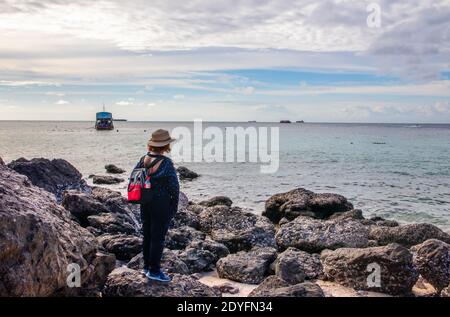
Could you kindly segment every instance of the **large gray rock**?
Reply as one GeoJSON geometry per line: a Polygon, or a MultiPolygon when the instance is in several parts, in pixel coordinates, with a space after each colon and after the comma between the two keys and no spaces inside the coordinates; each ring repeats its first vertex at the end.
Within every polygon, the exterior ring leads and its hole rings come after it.
{"type": "Polygon", "coordinates": [[[107,173],[116,174],[120,174],[125,173],[125,170],[116,166],[117,165],[112,164],[108,164],[104,166],[106,167],[105,168],[107,173]]]}
{"type": "Polygon", "coordinates": [[[136,255],[142,251],[142,238],[134,236],[121,234],[104,234],[97,237],[97,239],[101,246],[110,253],[114,254],[118,260],[124,261],[128,261],[136,255]]]}
{"type": "Polygon", "coordinates": [[[157,297],[221,297],[220,292],[203,284],[194,278],[190,276],[178,274],[172,274],[172,283],[163,283],[149,280],[139,272],[125,267],[115,269],[109,276],[102,293],[106,297],[140,297],[144,296],[157,297]]]}
{"type": "Polygon", "coordinates": [[[90,194],[81,192],[77,190],[68,190],[63,192],[62,197],[62,203],[63,207],[67,209],[79,222],[84,227],[88,225],[87,218],[88,216],[95,215],[102,213],[109,212],[108,208],[103,204],[95,199],[90,194]]]}
{"type": "Polygon", "coordinates": [[[269,267],[276,257],[276,250],[272,248],[259,248],[257,247],[247,252],[243,251],[233,254],[232,254],[220,259],[217,263],[217,270],[219,277],[245,283],[256,284],[261,283],[268,274],[269,267]]]}
{"type": "Polygon", "coordinates": [[[217,242],[208,238],[204,239],[206,240],[195,240],[187,247],[190,248],[199,249],[208,251],[212,253],[214,257],[213,259],[213,263],[211,264],[215,264],[220,258],[227,256],[230,253],[227,247],[223,244],[217,242]]]}
{"type": "Polygon", "coordinates": [[[83,180],[81,174],[75,167],[65,160],[61,159],[56,159],[50,160],[42,158],[35,158],[31,160],[21,158],[8,164],[8,167],[19,173],[27,176],[33,185],[40,187],[56,195],[58,202],[61,198],[62,192],[67,189],[77,189],[83,191],[87,191],[90,189],[83,180]]]}
{"type": "Polygon", "coordinates": [[[249,297],[324,297],[324,294],[321,288],[316,284],[309,282],[302,283],[291,285],[287,282],[280,278],[276,276],[269,276],[256,288],[249,294],[249,297]]]}
{"type": "MultiPolygon", "coordinates": [[[[176,252],[168,249],[164,249],[161,261],[161,269],[169,273],[190,274],[190,271],[186,264],[181,260],[176,252]]],[[[130,260],[126,266],[130,268],[136,270],[142,270],[144,266],[144,261],[142,252],[141,252],[130,260]]]]}
{"type": "Polygon", "coordinates": [[[105,213],[101,213],[103,214],[89,216],[87,219],[88,225],[99,230],[103,233],[110,233],[115,234],[119,233],[130,234],[136,234],[136,229],[133,223],[130,223],[126,215],[121,214],[105,213]]]}
{"type": "Polygon", "coordinates": [[[79,295],[94,292],[96,288],[101,286],[105,276],[111,268],[111,262],[115,262],[111,256],[100,252],[95,237],[88,231],[72,220],[69,212],[56,203],[54,195],[42,189],[32,185],[30,179],[1,164],[0,169],[0,296],[36,296],[79,295]],[[68,265],[73,263],[79,265],[81,270],[81,288],[71,288],[67,287],[68,265]]]}
{"type": "Polygon", "coordinates": [[[325,249],[336,249],[346,247],[358,248],[367,246],[368,242],[368,228],[357,221],[351,219],[335,220],[320,220],[307,217],[297,217],[296,219],[281,226],[276,235],[276,240],[279,247],[283,249],[292,247],[309,252],[319,252],[325,249]]]}
{"type": "Polygon", "coordinates": [[[178,172],[180,180],[192,180],[198,177],[200,176],[197,173],[190,170],[187,167],[181,166],[176,169],[177,173],[178,172]]]}
{"type": "Polygon", "coordinates": [[[409,250],[398,244],[390,244],[386,246],[366,248],[364,249],[344,248],[332,251],[328,250],[322,252],[321,259],[326,277],[343,285],[359,290],[367,290],[396,295],[410,295],[413,287],[418,279],[418,274],[413,264],[413,257],[409,250]],[[379,285],[377,282],[376,269],[379,268],[379,285]]]}
{"type": "Polygon", "coordinates": [[[414,246],[411,250],[413,253],[413,258],[414,264],[421,275],[424,278],[439,292],[450,284],[450,245],[442,241],[434,239],[430,239],[418,245],[414,246]]]}
{"type": "Polygon", "coordinates": [[[165,239],[165,246],[170,249],[177,250],[182,250],[186,248],[192,241],[197,240],[205,240],[206,234],[195,229],[187,226],[182,226],[178,228],[169,229],[165,239]]]}
{"type": "Polygon", "coordinates": [[[275,247],[276,245],[274,237],[275,229],[273,225],[264,217],[242,211],[240,208],[221,205],[212,207],[206,208],[199,214],[200,230],[209,234],[212,239],[225,245],[232,253],[243,250],[249,250],[256,246],[261,247],[275,247]]]}
{"type": "Polygon", "coordinates": [[[118,184],[125,181],[123,178],[116,177],[110,176],[98,175],[94,175],[93,178],[93,183],[96,184],[100,184],[109,185],[118,184]]]}
{"type": "Polygon", "coordinates": [[[275,274],[279,277],[291,284],[297,284],[302,282],[306,279],[310,280],[320,278],[323,274],[323,268],[321,263],[319,254],[312,254],[292,248],[287,248],[283,253],[279,254],[275,262],[275,274]]]}
{"type": "Polygon", "coordinates": [[[179,258],[186,264],[189,269],[191,273],[198,273],[204,271],[212,271],[214,263],[215,257],[213,253],[205,249],[188,247],[184,250],[179,252],[179,258]]]}
{"type": "Polygon", "coordinates": [[[413,246],[424,242],[430,239],[437,239],[450,244],[450,235],[433,225],[424,223],[420,223],[418,224],[409,224],[396,227],[376,226],[372,226],[369,234],[369,238],[376,241],[380,245],[386,245],[390,243],[397,243],[409,248],[413,246]]]}
{"type": "Polygon", "coordinates": [[[223,196],[216,196],[204,201],[202,201],[199,203],[201,206],[210,207],[221,205],[225,205],[226,206],[231,207],[232,203],[232,201],[229,197],[223,196]]]}
{"type": "Polygon", "coordinates": [[[288,192],[277,194],[271,197],[266,201],[265,208],[263,215],[269,218],[272,222],[277,223],[283,218],[287,218],[288,220],[292,220],[299,216],[309,216],[324,219],[332,215],[332,214],[347,211],[353,209],[353,205],[344,197],[338,194],[326,193],[315,193],[302,188],[298,188],[288,192]]]}
{"type": "Polygon", "coordinates": [[[193,212],[186,209],[181,209],[183,210],[178,210],[178,211],[174,216],[171,222],[171,227],[174,228],[178,228],[184,226],[188,226],[197,229],[201,228],[200,227],[199,219],[198,215],[193,212]]]}

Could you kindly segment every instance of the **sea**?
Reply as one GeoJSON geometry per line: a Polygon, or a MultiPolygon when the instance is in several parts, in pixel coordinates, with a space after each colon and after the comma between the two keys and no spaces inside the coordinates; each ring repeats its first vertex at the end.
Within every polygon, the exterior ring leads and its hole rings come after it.
{"type": "MultiPolygon", "coordinates": [[[[224,195],[230,197],[236,205],[257,214],[264,210],[264,203],[271,195],[301,187],[317,192],[329,192],[343,194],[368,217],[377,216],[405,223],[425,222],[434,224],[450,233],[450,124],[346,124],[324,123],[294,123],[290,124],[243,122],[206,122],[203,127],[217,127],[223,131],[232,127],[271,127],[279,128],[279,170],[275,173],[269,174],[261,173],[259,162],[176,162],[202,175],[194,181],[181,181],[181,187],[191,201],[200,201],[216,195],[224,195]]],[[[193,122],[115,122],[115,129],[111,131],[95,131],[94,122],[50,121],[0,121],[0,156],[7,162],[22,157],[29,159],[37,157],[66,159],[76,167],[90,184],[89,174],[105,174],[104,165],[112,163],[130,172],[140,157],[146,153],[146,145],[152,131],[162,127],[170,131],[181,126],[193,131],[193,122]]],[[[111,187],[125,193],[127,187],[125,182],[111,187]]]]}

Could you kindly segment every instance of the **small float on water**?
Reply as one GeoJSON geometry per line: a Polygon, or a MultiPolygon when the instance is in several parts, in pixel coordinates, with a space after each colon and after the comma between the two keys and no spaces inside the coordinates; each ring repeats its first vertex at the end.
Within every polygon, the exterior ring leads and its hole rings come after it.
{"type": "Polygon", "coordinates": [[[96,114],[96,118],[95,129],[98,130],[113,130],[114,128],[112,113],[108,112],[105,111],[105,107],[103,104],[103,111],[101,112],[97,112],[96,114]]]}

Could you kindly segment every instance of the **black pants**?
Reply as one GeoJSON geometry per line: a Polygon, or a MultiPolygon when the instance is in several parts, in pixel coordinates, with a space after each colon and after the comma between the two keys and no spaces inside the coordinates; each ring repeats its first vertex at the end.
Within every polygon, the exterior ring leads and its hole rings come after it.
{"type": "Polygon", "coordinates": [[[173,214],[169,207],[168,199],[155,198],[151,204],[145,205],[141,205],[141,218],[143,230],[143,247],[144,269],[149,269],[151,272],[156,274],[160,272],[160,264],[164,247],[165,237],[167,233],[173,214]]]}

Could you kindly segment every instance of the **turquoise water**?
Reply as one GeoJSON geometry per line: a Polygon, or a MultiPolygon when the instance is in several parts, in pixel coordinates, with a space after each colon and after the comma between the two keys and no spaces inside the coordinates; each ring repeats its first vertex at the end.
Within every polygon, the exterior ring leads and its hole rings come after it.
{"type": "MultiPolygon", "coordinates": [[[[200,173],[201,177],[194,181],[183,183],[182,188],[192,200],[199,200],[212,195],[228,195],[236,204],[258,213],[264,209],[264,202],[270,195],[298,187],[302,187],[319,192],[336,192],[348,197],[357,208],[361,208],[367,216],[377,215],[407,223],[412,222],[430,222],[450,232],[450,125],[366,124],[286,124],[262,123],[208,123],[223,129],[233,126],[275,126],[280,128],[280,168],[276,174],[261,174],[258,163],[182,163],[186,166],[200,173]]],[[[6,162],[21,157],[65,158],[77,167],[85,177],[91,174],[102,174],[105,163],[113,163],[130,170],[138,159],[145,151],[145,145],[151,131],[157,128],[172,129],[179,126],[193,127],[191,123],[145,122],[115,122],[117,131],[94,131],[92,122],[16,122],[0,121],[0,155],[6,162]]],[[[124,190],[124,184],[117,188],[124,190]]]]}

